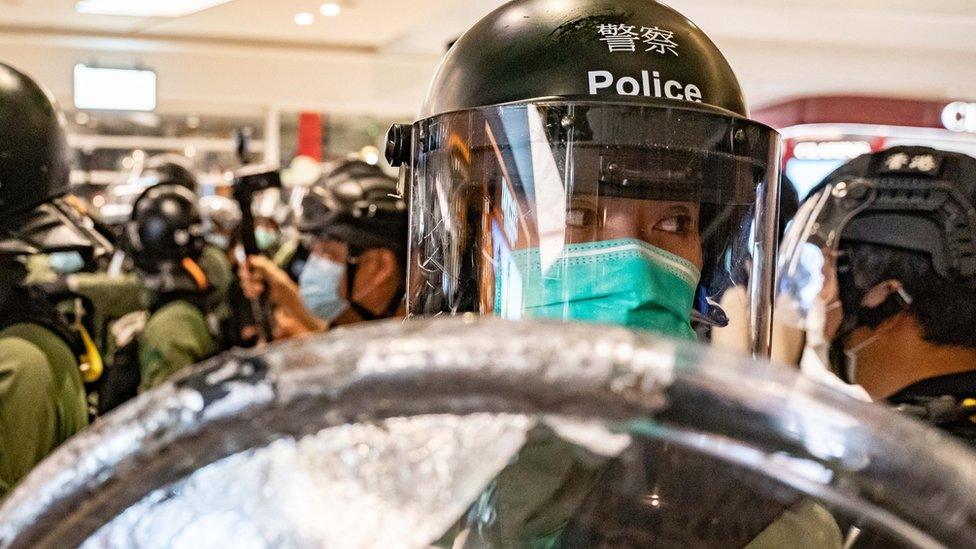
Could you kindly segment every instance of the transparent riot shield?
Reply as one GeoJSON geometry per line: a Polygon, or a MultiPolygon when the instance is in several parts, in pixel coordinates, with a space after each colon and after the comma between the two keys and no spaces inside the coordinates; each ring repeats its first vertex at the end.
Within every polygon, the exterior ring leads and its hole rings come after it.
{"type": "Polygon", "coordinates": [[[25,480],[0,507],[0,547],[26,547],[963,547],[976,545],[976,455],[941,434],[883,408],[854,401],[792,373],[699,346],[620,329],[484,318],[456,318],[433,321],[375,323],[256,352],[225,355],[117,410],[65,445],[25,480]]]}

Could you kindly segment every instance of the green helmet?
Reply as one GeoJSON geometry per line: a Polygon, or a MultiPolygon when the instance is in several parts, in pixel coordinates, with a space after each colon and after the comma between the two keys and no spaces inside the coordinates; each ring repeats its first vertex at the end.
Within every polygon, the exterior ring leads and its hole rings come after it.
{"type": "Polygon", "coordinates": [[[70,171],[69,151],[65,133],[65,119],[51,93],[25,74],[6,64],[0,62],[0,219],[8,219],[13,215],[25,212],[55,197],[65,194],[68,190],[70,171]]]}
{"type": "Polygon", "coordinates": [[[756,350],[764,353],[769,334],[778,184],[779,138],[774,130],[749,119],[741,88],[725,57],[699,28],[675,10],[651,0],[515,0],[487,15],[452,45],[436,74],[416,124],[391,128],[386,153],[391,164],[404,166],[411,210],[408,312],[427,315],[473,311],[510,318],[543,317],[613,323],[689,337],[691,325],[707,338],[708,326],[727,325],[729,316],[745,319],[756,350]],[[718,303],[733,284],[732,272],[750,270],[748,313],[727,316],[718,303]]]}

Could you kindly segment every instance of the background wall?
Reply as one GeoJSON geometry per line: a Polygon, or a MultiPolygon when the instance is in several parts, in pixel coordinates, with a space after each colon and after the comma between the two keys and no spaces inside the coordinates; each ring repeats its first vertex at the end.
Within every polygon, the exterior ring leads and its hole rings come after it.
{"type": "MultiPolygon", "coordinates": [[[[502,3],[497,0],[358,0],[337,17],[320,17],[310,26],[296,26],[293,15],[300,11],[316,12],[319,3],[300,0],[238,0],[182,18],[172,19],[94,16],[75,13],[72,0],[0,0],[0,58],[25,68],[46,83],[67,106],[71,104],[71,71],[75,63],[150,68],[159,74],[159,112],[203,112],[222,115],[259,115],[269,108],[363,114],[410,118],[415,112],[446,44],[487,11],[502,3]]],[[[933,98],[976,98],[976,2],[959,0],[678,0],[671,3],[709,33],[731,60],[754,106],[801,94],[828,92],[864,93],[933,98]]]]}

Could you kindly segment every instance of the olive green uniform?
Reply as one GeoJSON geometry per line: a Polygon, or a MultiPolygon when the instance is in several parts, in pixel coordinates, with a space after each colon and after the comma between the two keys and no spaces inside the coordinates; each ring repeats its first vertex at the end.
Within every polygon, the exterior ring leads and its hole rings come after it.
{"type": "MultiPolygon", "coordinates": [[[[562,539],[573,517],[584,516],[584,527],[591,521],[614,520],[631,515],[626,508],[612,508],[612,499],[586,503],[592,493],[608,487],[614,482],[608,474],[618,459],[595,455],[561,438],[548,428],[536,428],[529,433],[525,444],[515,459],[497,475],[491,485],[471,507],[466,515],[435,544],[441,547],[523,547],[546,549],[562,546],[589,545],[593,542],[570,535],[570,542],[562,539]]],[[[806,499],[799,499],[791,506],[767,517],[766,528],[753,528],[751,537],[730,545],[751,549],[806,548],[840,549],[843,545],[840,528],[826,509],[806,499]]],[[[715,501],[724,501],[726,525],[735,523],[739,514],[745,523],[756,521],[750,514],[767,505],[776,510],[775,501],[766,502],[761,493],[751,495],[742,491],[747,485],[739,485],[736,492],[706,494],[707,489],[698,493],[703,501],[676,499],[667,503],[681,507],[693,504],[695,508],[679,509],[671,533],[654,531],[663,525],[648,521],[649,532],[662,537],[656,540],[666,546],[675,545],[674,529],[694,531],[699,512],[698,503],[705,512],[721,512],[715,501]]],[[[688,467],[677,465],[679,486],[688,482],[702,483],[693,492],[719,479],[714,477],[693,479],[681,476],[685,474],[708,477],[699,473],[706,472],[690,462],[688,467]]],[[[699,456],[683,454],[666,452],[657,455],[666,469],[683,460],[700,460],[699,456]]],[[[694,545],[690,537],[684,545],[694,545]]],[[[718,516],[705,518],[724,520],[718,516]]]]}
{"type": "Polygon", "coordinates": [[[231,313],[228,297],[235,275],[225,252],[214,246],[206,246],[199,262],[201,268],[205,273],[211,288],[207,298],[207,308],[220,321],[225,320],[231,313]]]}
{"type": "Polygon", "coordinates": [[[19,323],[0,331],[0,496],[4,495],[39,462],[64,441],[87,425],[88,419],[85,393],[77,358],[67,343],[50,330],[38,324],[19,323]]]}
{"type": "Polygon", "coordinates": [[[748,545],[746,549],[774,549],[779,548],[802,549],[841,549],[844,545],[840,528],[828,510],[810,500],[803,500],[784,512],[776,521],[771,524],[748,545]]]}
{"type": "Polygon", "coordinates": [[[212,246],[206,246],[199,262],[201,268],[206,275],[211,289],[205,300],[205,306],[213,318],[209,320],[201,309],[188,301],[179,299],[170,302],[155,311],[148,320],[139,337],[139,358],[141,373],[140,391],[151,390],[184,368],[205,360],[221,349],[212,334],[216,326],[229,311],[226,302],[226,297],[233,278],[233,273],[226,257],[222,251],[212,246]]]}
{"type": "Polygon", "coordinates": [[[209,358],[216,350],[216,345],[208,327],[207,321],[201,310],[187,301],[177,300],[167,304],[154,313],[147,322],[139,338],[139,358],[141,373],[140,393],[154,388],[184,368],[209,358]]]}
{"type": "Polygon", "coordinates": [[[301,243],[299,239],[288,239],[281,244],[273,254],[269,254],[273,262],[279,267],[287,271],[289,265],[298,253],[301,243]]]}
{"type": "Polygon", "coordinates": [[[110,276],[105,273],[81,273],[73,275],[69,278],[69,288],[74,292],[91,300],[96,306],[98,315],[107,322],[111,322],[128,314],[145,308],[145,283],[134,273],[124,273],[118,276],[110,276]]]}

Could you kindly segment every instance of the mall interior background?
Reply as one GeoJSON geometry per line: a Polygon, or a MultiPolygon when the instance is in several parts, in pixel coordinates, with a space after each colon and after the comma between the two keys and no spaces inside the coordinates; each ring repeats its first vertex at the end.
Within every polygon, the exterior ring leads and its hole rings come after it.
{"type": "MultiPolygon", "coordinates": [[[[98,0],[5,0],[0,3],[0,50],[5,61],[25,68],[51,88],[68,114],[77,168],[71,177],[81,193],[95,200],[111,186],[122,184],[143,158],[167,151],[191,156],[203,181],[216,193],[225,182],[225,173],[236,165],[234,131],[242,127],[252,132],[251,151],[269,163],[285,165],[299,153],[327,162],[354,154],[378,162],[386,128],[393,122],[411,121],[445,47],[474,21],[498,5],[501,0],[351,0],[323,4],[309,0],[177,0],[165,2],[98,0]],[[96,68],[140,69],[155,75],[154,104],[139,111],[114,110],[111,105],[88,105],[76,95],[77,66],[96,68]]],[[[699,24],[718,44],[741,79],[755,117],[782,130],[787,139],[783,167],[802,195],[841,162],[864,152],[898,144],[923,142],[976,155],[976,70],[976,42],[970,33],[976,18],[976,3],[966,0],[673,0],[671,4],[699,24]]]]}

